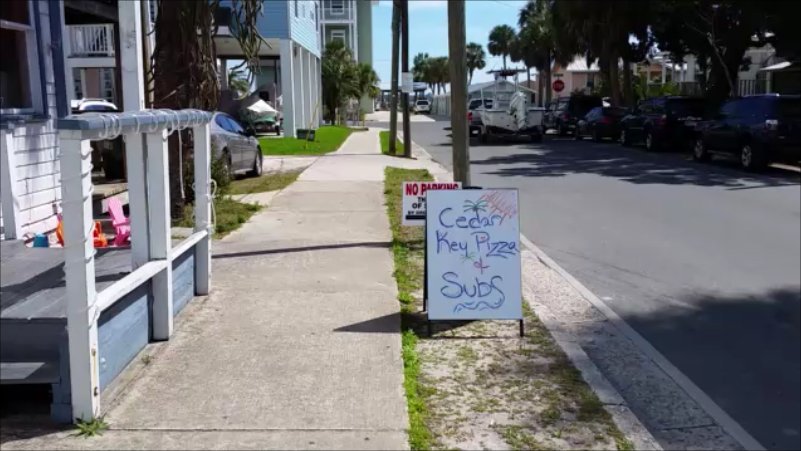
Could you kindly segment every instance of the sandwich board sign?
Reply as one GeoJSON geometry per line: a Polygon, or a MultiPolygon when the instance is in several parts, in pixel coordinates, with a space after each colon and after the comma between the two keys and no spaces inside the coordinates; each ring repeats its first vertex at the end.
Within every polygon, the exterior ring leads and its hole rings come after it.
{"type": "Polygon", "coordinates": [[[428,306],[428,320],[476,320],[489,319],[522,320],[521,269],[518,192],[514,189],[478,189],[474,190],[433,190],[427,193],[426,228],[426,250],[428,306]]]}
{"type": "Polygon", "coordinates": [[[425,224],[426,214],[426,193],[430,190],[456,190],[461,189],[461,182],[438,182],[419,181],[415,182],[403,182],[402,189],[402,225],[407,226],[421,226],[425,224]]]}

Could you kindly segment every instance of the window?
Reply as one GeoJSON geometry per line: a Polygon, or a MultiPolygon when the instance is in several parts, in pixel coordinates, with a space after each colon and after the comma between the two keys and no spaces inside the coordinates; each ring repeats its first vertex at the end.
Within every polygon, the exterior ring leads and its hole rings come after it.
{"type": "Polygon", "coordinates": [[[722,106],[720,110],[720,114],[725,117],[735,117],[735,114],[738,102],[737,100],[732,100],[727,102],[722,106]]]}
{"type": "Polygon", "coordinates": [[[331,0],[331,14],[336,15],[343,15],[344,13],[344,0],[331,0]]]}
{"type": "Polygon", "coordinates": [[[298,17],[299,15],[299,0],[294,0],[294,11],[295,17],[298,17]]]}
{"type": "Polygon", "coordinates": [[[342,41],[340,42],[346,43],[345,36],[345,30],[332,30],[331,33],[331,37],[330,41],[333,41],[338,39],[342,41]]]}
{"type": "Polygon", "coordinates": [[[230,127],[230,126],[224,115],[218,115],[215,119],[215,123],[224,130],[227,131],[231,132],[230,127]]]}
{"type": "Polygon", "coordinates": [[[229,124],[229,131],[233,132],[234,133],[243,134],[244,130],[241,126],[233,117],[226,115],[225,118],[229,124]]]}
{"type": "Polygon", "coordinates": [[[30,1],[2,1],[0,5],[0,40],[3,44],[4,49],[0,54],[0,110],[20,110],[31,113],[40,106],[41,96],[38,74],[38,55],[36,51],[35,33],[32,26],[30,1]]]}

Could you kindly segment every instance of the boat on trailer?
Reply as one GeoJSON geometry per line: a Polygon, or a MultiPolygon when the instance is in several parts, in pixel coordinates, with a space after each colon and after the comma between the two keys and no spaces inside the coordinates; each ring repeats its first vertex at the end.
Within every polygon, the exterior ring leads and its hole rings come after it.
{"type": "Polygon", "coordinates": [[[480,115],[482,124],[479,135],[482,142],[488,142],[490,135],[504,135],[529,136],[533,142],[540,142],[544,134],[544,129],[542,125],[542,121],[545,109],[530,104],[528,95],[520,90],[518,79],[519,73],[526,71],[519,69],[508,69],[489,72],[504,78],[512,76],[514,81],[514,91],[499,91],[497,82],[489,92],[481,89],[482,106],[475,110],[480,115]],[[492,101],[487,103],[485,99],[492,101]],[[487,108],[488,103],[492,106],[487,108]]]}

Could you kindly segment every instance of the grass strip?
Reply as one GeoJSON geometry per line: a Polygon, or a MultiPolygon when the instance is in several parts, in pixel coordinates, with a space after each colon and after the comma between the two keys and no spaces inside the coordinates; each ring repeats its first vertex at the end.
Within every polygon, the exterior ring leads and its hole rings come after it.
{"type": "Polygon", "coordinates": [[[274,138],[270,137],[263,137],[259,139],[259,144],[262,151],[263,155],[320,155],[336,151],[353,131],[351,128],[343,126],[322,126],[315,130],[315,137],[314,141],[289,137],[274,138]]]}
{"type": "Polygon", "coordinates": [[[389,153],[389,131],[380,131],[379,134],[380,141],[382,154],[393,156],[404,156],[404,146],[402,142],[396,138],[396,153],[393,155],[389,153]]]}
{"type": "Polygon", "coordinates": [[[410,423],[408,432],[410,448],[414,450],[426,450],[432,447],[432,435],[426,424],[428,412],[422,387],[419,380],[420,372],[420,364],[417,349],[418,338],[412,326],[413,322],[411,316],[415,299],[413,294],[421,288],[423,277],[423,265],[424,239],[422,227],[406,227],[401,225],[402,194],[401,189],[402,181],[429,181],[433,179],[428,171],[402,169],[389,167],[385,171],[385,200],[393,238],[392,246],[395,268],[394,274],[398,289],[398,298],[401,305],[402,351],[402,358],[404,365],[404,386],[410,423]]]}
{"type": "Polygon", "coordinates": [[[272,191],[282,189],[294,182],[298,177],[302,171],[294,171],[265,174],[259,177],[249,177],[231,181],[228,190],[228,194],[247,194],[272,191]]]}

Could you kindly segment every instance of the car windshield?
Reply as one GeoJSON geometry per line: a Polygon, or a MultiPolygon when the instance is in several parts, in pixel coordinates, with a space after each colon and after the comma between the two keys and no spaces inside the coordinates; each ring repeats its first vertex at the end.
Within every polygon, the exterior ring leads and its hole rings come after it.
{"type": "Polygon", "coordinates": [[[699,98],[686,99],[672,99],[667,102],[667,112],[680,116],[693,116],[700,117],[704,115],[704,100],[699,98]]]}
{"type": "Polygon", "coordinates": [[[415,103],[418,105],[426,105],[426,106],[430,103],[426,100],[419,100],[415,103]]]}
{"type": "Polygon", "coordinates": [[[599,97],[591,96],[575,96],[570,103],[570,108],[571,112],[575,112],[576,114],[580,115],[584,114],[593,108],[602,106],[602,101],[599,97]]]}
{"type": "Polygon", "coordinates": [[[781,98],[779,101],[779,113],[782,118],[801,119],[801,98],[781,98]]]}
{"type": "Polygon", "coordinates": [[[627,111],[625,108],[617,107],[604,107],[603,110],[603,115],[606,116],[617,117],[621,117],[625,115],[627,111]]]}

